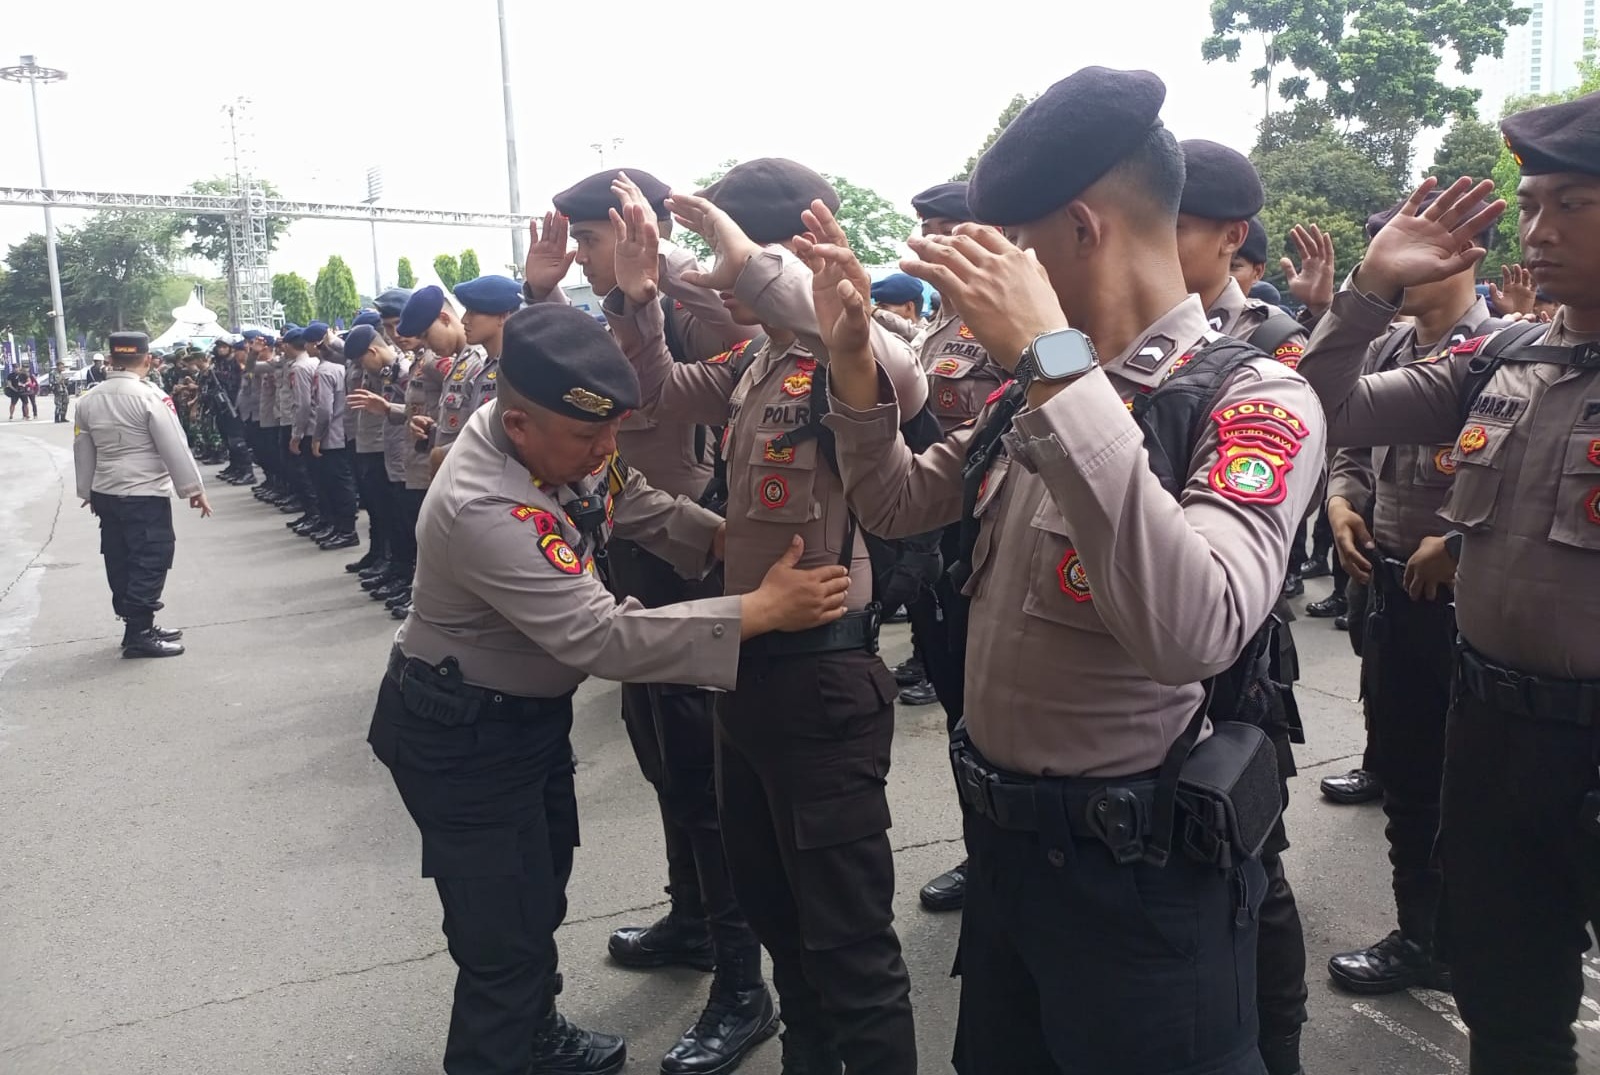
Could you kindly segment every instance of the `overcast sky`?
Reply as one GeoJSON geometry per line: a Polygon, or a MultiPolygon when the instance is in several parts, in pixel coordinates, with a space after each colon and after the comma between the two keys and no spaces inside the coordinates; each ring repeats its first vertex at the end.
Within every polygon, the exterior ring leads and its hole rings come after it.
{"type": "MultiPolygon", "coordinates": [[[[1205,0],[1129,0],[1045,5],[1032,0],[937,1],[887,6],[837,0],[699,0],[693,5],[615,3],[507,4],[524,211],[547,207],[549,195],[603,165],[591,143],[606,145],[605,167],[635,165],[683,188],[725,159],[779,154],[876,189],[903,208],[916,190],[949,177],[979,145],[1013,92],[1033,93],[1088,63],[1154,70],[1168,83],[1164,120],[1179,138],[1206,137],[1248,150],[1263,109],[1262,92],[1249,87],[1249,63],[1204,65],[1198,48],[1209,27],[1205,0]]],[[[364,197],[366,168],[383,167],[386,205],[500,211],[508,208],[495,4],[490,0],[358,4],[337,0],[281,0],[259,5],[167,0],[131,7],[90,0],[88,4],[8,3],[0,40],[0,64],[26,52],[70,73],[67,82],[40,88],[49,181],[53,187],[163,193],[229,170],[223,105],[241,94],[251,100],[256,169],[289,197],[354,203],[364,197]]],[[[296,221],[274,255],[273,271],[294,270],[311,279],[331,252],[348,260],[364,293],[373,287],[369,228],[360,222],[296,221]]],[[[437,254],[475,247],[486,272],[510,261],[510,235],[501,231],[384,225],[377,230],[384,286],[390,286],[401,254],[420,268],[437,254]]],[[[0,186],[37,182],[27,88],[0,82],[0,186]]],[[[38,210],[0,206],[0,249],[43,227],[38,210]]],[[[61,212],[60,224],[82,219],[83,213],[61,212]]]]}

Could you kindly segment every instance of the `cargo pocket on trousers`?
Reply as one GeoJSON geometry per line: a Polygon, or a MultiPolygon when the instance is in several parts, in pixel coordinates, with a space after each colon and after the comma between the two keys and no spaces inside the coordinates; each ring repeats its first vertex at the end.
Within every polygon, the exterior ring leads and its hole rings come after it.
{"type": "Polygon", "coordinates": [[[464,879],[517,876],[522,869],[517,830],[511,826],[471,830],[423,830],[422,835],[422,876],[432,878],[464,879]]]}
{"type": "Polygon", "coordinates": [[[891,822],[885,789],[877,785],[832,798],[797,804],[792,808],[797,861],[789,873],[801,924],[801,941],[808,950],[821,951],[846,946],[881,932],[891,923],[894,877],[892,852],[886,834],[891,822]]]}

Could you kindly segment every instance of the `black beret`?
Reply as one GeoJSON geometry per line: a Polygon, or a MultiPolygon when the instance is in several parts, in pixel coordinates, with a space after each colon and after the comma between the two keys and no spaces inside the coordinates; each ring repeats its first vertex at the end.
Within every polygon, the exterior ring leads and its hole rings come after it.
{"type": "Polygon", "coordinates": [[[803,234],[807,230],[801,218],[802,211],[809,209],[815,200],[821,200],[832,212],[839,210],[840,200],[832,185],[818,173],[793,161],[780,158],[762,158],[739,164],[702,192],[702,196],[727,213],[751,240],[759,244],[780,243],[803,234]]]}
{"type": "Polygon", "coordinates": [[[412,293],[412,289],[395,287],[384,291],[375,298],[374,305],[380,314],[382,318],[396,318],[400,316],[408,299],[412,293]]]}
{"type": "Polygon", "coordinates": [[[539,303],[516,311],[505,324],[500,365],[501,378],[519,394],[552,411],[581,421],[598,422],[616,419],[640,405],[640,389],[635,371],[605,328],[584,311],[563,304],[539,303]]]}
{"type": "Polygon", "coordinates": [[[665,207],[665,200],[670,194],[670,187],[651,174],[642,170],[622,168],[609,170],[589,176],[552,197],[552,205],[560,213],[572,221],[596,221],[607,220],[612,209],[621,210],[621,202],[612,191],[611,185],[617,178],[619,172],[624,172],[639,188],[660,219],[669,215],[665,207]]]}
{"type": "Polygon", "coordinates": [[[1208,140],[1192,139],[1180,143],[1185,159],[1185,181],[1179,211],[1191,216],[1218,221],[1248,220],[1261,211],[1266,196],[1259,174],[1247,157],[1232,148],[1208,140]]]}
{"type": "Polygon", "coordinates": [[[1167,90],[1161,80],[1150,72],[1087,67],[1057,82],[1026,107],[981,157],[969,183],[968,203],[977,220],[1000,226],[1031,222],[1070,202],[1143,143],[1149,132],[1160,125],[1159,114],[1167,90]]]}
{"type": "Polygon", "coordinates": [[[1245,242],[1238,251],[1238,255],[1254,265],[1264,265],[1268,258],[1268,238],[1265,228],[1258,217],[1252,217],[1249,221],[1248,233],[1245,242]]]}
{"type": "Polygon", "coordinates": [[[135,357],[149,353],[149,336],[142,332],[127,331],[111,333],[109,339],[110,351],[113,358],[124,357],[135,357]]]}
{"type": "Polygon", "coordinates": [[[960,222],[969,222],[975,220],[968,205],[968,184],[963,181],[937,184],[912,197],[911,204],[920,219],[942,218],[960,222]]]}
{"type": "Polygon", "coordinates": [[[1501,121],[1502,133],[1523,175],[1570,173],[1600,175],[1600,93],[1591,93],[1575,100],[1519,112],[1501,121]]]}

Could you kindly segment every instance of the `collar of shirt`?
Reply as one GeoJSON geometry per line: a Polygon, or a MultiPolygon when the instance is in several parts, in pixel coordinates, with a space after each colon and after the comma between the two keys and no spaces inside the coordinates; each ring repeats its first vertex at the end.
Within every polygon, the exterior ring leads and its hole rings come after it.
{"type": "Polygon", "coordinates": [[[107,376],[108,380],[113,378],[135,380],[143,380],[139,376],[130,371],[113,369],[108,371],[107,376]]]}
{"type": "Polygon", "coordinates": [[[1574,346],[1585,343],[1600,342],[1600,333],[1583,333],[1567,328],[1567,308],[1563,305],[1553,317],[1543,342],[1555,346],[1574,346]]]}
{"type": "Polygon", "coordinates": [[[1198,296],[1190,295],[1159,318],[1123,352],[1102,363],[1102,368],[1109,374],[1143,387],[1155,387],[1163,382],[1172,363],[1188,351],[1196,342],[1205,338],[1210,328],[1205,310],[1198,296]]]}
{"type": "Polygon", "coordinates": [[[1444,339],[1425,349],[1420,346],[1414,332],[1410,345],[1413,361],[1435,358],[1479,334],[1482,327],[1492,317],[1485,300],[1480,296],[1476,296],[1472,305],[1460,318],[1444,339]]]}
{"type": "Polygon", "coordinates": [[[1249,302],[1236,280],[1230,275],[1223,291],[1207,312],[1207,316],[1211,330],[1231,336],[1245,310],[1249,307],[1249,302]]]}

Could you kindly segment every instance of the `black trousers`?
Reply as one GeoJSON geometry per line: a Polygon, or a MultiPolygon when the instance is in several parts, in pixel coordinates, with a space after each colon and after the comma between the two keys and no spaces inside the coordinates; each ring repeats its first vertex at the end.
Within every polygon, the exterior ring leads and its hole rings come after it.
{"type": "Polygon", "coordinates": [[[93,491],[90,504],[100,523],[101,546],[115,614],[125,620],[127,635],[152,627],[156,612],[164,607],[161,599],[167,574],[173,565],[175,548],[170,498],[154,496],[116,496],[93,491]]]}
{"type": "Polygon", "coordinates": [[[290,451],[289,446],[292,439],[289,427],[282,427],[281,440],[284,447],[284,460],[291,493],[304,504],[307,511],[318,514],[319,505],[317,488],[312,476],[311,437],[302,437],[296,444],[297,452],[290,451]]]}
{"type": "Polygon", "coordinates": [[[1103,843],[1071,837],[1064,814],[1057,819],[1059,836],[1003,830],[968,810],[964,825],[970,862],[957,965],[962,987],[953,1065],[962,1075],[1258,1075],[1264,1070],[1257,1051],[1256,988],[1256,916],[1264,886],[1261,865],[1253,860],[1227,873],[1199,865],[1176,853],[1165,867],[1117,865],[1103,843]]]}
{"type": "Polygon", "coordinates": [[[1471,1034],[1472,1075],[1575,1075],[1579,1070],[1572,1025],[1579,1014],[1584,985],[1580,956],[1590,947],[1589,927],[1600,929],[1600,838],[1578,824],[1585,796],[1600,790],[1596,728],[1553,720],[1532,720],[1502,711],[1470,695],[1456,683],[1446,737],[1440,844],[1446,892],[1445,915],[1457,1003],[1471,1034]]]}
{"type": "Polygon", "coordinates": [[[894,865],[887,831],[891,822],[885,788],[890,762],[896,685],[880,659],[863,651],[769,658],[748,647],[740,662],[736,691],[717,698],[717,777],[724,841],[737,897],[772,961],[772,974],[789,1032],[805,1040],[836,1042],[847,1070],[878,1075],[907,1075],[917,1070],[917,1057],[908,976],[893,925],[894,865]]]}
{"type": "Polygon", "coordinates": [[[367,511],[369,526],[369,548],[384,559],[390,556],[389,537],[393,526],[391,517],[395,508],[391,499],[384,454],[381,450],[377,452],[354,452],[354,477],[360,506],[367,511]]]}
{"type": "Polygon", "coordinates": [[[252,466],[250,450],[245,437],[245,423],[234,414],[224,409],[216,413],[216,425],[218,433],[224,440],[228,452],[230,469],[237,473],[243,473],[252,466]]]}
{"type": "Polygon", "coordinates": [[[414,568],[417,556],[416,528],[426,490],[408,490],[402,482],[391,482],[389,486],[390,503],[393,507],[389,540],[391,562],[407,568],[414,568]]]}
{"type": "Polygon", "coordinates": [[[444,913],[443,928],[458,973],[443,1066],[448,1075],[527,1075],[534,1032],[553,1012],[558,983],[555,934],[567,911],[566,890],[579,837],[571,733],[571,698],[527,702],[527,711],[516,719],[483,720],[473,725],[445,727],[409,712],[393,679],[384,677],[367,739],[377,757],[389,768],[399,794],[421,833],[423,876],[434,879],[444,913]]]}
{"type": "Polygon", "coordinates": [[[1433,947],[1442,883],[1434,852],[1440,818],[1440,788],[1443,775],[1446,725],[1453,671],[1455,624],[1448,593],[1436,601],[1413,601],[1403,590],[1396,569],[1377,564],[1365,624],[1361,680],[1374,768],[1383,782],[1389,851],[1399,928],[1404,935],[1426,948],[1433,947]]]}
{"type": "Polygon", "coordinates": [[[324,449],[319,457],[311,456],[309,444],[303,448],[310,461],[318,514],[325,522],[331,522],[339,533],[354,533],[357,514],[357,491],[352,462],[353,452],[350,448],[324,449]]]}

